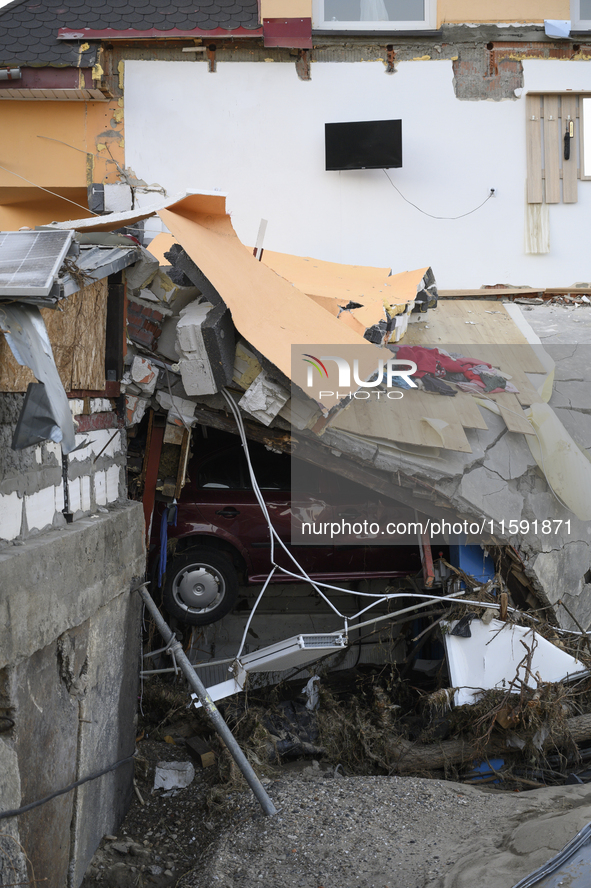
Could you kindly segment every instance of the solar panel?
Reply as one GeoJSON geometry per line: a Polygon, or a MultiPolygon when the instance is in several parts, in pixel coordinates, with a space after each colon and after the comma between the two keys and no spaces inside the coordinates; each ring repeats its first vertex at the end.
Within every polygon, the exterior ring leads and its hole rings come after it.
{"type": "Polygon", "coordinates": [[[71,230],[61,231],[32,231],[0,232],[0,297],[13,297],[48,296],[53,288],[63,261],[69,250],[74,234],[71,230]]]}

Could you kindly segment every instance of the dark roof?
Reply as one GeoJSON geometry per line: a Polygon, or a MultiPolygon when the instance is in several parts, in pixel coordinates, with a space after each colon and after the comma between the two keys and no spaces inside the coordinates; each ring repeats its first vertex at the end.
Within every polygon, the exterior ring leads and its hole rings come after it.
{"type": "Polygon", "coordinates": [[[93,48],[79,59],[78,42],[57,40],[59,28],[77,29],[88,28],[94,32],[109,29],[116,31],[130,30],[139,32],[155,29],[164,35],[172,30],[189,31],[196,29],[211,31],[219,29],[230,32],[240,28],[251,30],[259,28],[257,0],[103,0],[99,3],[94,0],[15,0],[0,10],[0,65],[88,67],[95,63],[95,52],[93,48]]]}

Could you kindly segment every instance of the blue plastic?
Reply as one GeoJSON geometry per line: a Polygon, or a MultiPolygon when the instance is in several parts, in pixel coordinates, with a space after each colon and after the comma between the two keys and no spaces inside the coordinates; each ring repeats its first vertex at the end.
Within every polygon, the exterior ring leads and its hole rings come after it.
{"type": "Polygon", "coordinates": [[[495,567],[493,559],[484,552],[480,545],[452,545],[449,547],[450,555],[450,563],[482,583],[494,578],[495,572],[495,567]]]}

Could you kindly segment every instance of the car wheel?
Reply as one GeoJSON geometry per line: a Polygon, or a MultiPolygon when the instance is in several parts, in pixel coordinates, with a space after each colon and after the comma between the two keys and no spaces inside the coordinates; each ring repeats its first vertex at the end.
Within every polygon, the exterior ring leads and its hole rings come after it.
{"type": "Polygon", "coordinates": [[[170,615],[189,625],[204,625],[215,622],[231,611],[235,604],[238,596],[238,576],[235,568],[228,556],[216,550],[205,548],[196,548],[174,559],[167,570],[167,575],[163,590],[163,604],[170,615]]]}

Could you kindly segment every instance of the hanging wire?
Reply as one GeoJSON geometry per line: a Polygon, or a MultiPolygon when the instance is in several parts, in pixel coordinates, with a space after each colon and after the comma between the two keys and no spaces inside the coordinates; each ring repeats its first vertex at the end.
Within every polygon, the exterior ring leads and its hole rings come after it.
{"type": "Polygon", "coordinates": [[[57,193],[35,183],[23,176],[0,165],[0,169],[28,183],[41,190],[82,209],[86,212],[98,217],[100,214],[95,213],[88,208],[57,193]]]}
{"type": "Polygon", "coordinates": [[[440,216],[431,214],[425,211],[409,200],[404,196],[400,190],[394,183],[385,169],[383,171],[393,188],[395,189],[405,202],[412,206],[421,213],[431,218],[438,220],[456,220],[471,215],[487,203],[494,195],[494,190],[491,190],[488,196],[483,202],[473,209],[465,213],[454,216],[440,216]]]}

